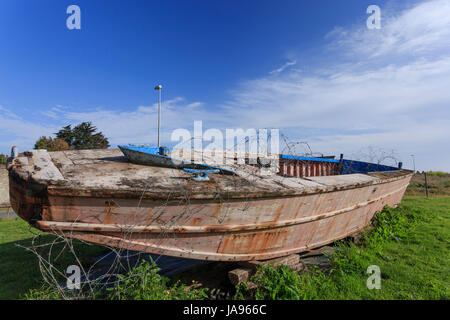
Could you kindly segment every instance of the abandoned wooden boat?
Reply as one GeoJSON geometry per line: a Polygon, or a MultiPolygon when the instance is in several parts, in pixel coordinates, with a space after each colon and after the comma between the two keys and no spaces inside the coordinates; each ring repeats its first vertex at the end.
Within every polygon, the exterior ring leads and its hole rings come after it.
{"type": "Polygon", "coordinates": [[[394,206],[400,202],[412,175],[411,171],[356,161],[276,155],[278,165],[273,173],[263,172],[263,166],[244,164],[225,167],[237,174],[210,173],[208,181],[199,182],[192,179],[193,174],[179,169],[130,163],[118,149],[50,152],[37,150],[17,154],[9,159],[10,203],[20,217],[39,229],[99,244],[158,254],[208,260],[229,261],[264,260],[304,251],[332,242],[358,232],[368,225],[375,213],[387,205],[394,206]]]}

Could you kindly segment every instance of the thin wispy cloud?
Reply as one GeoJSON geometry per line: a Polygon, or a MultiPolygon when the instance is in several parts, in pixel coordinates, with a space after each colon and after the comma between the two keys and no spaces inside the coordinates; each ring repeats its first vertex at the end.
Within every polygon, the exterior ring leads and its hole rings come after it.
{"type": "Polygon", "coordinates": [[[0,118],[3,114],[3,117],[6,117],[12,119],[18,119],[18,120],[22,119],[21,117],[4,107],[0,105],[0,118]]]}
{"type": "Polygon", "coordinates": [[[348,55],[360,57],[362,55],[371,58],[388,56],[392,59],[399,55],[403,60],[409,57],[421,57],[430,55],[447,54],[450,47],[450,19],[449,15],[450,9],[450,2],[446,0],[435,0],[431,1],[426,1],[401,12],[393,12],[386,10],[382,10],[382,28],[378,30],[369,30],[363,26],[361,26],[350,31],[341,27],[337,27],[331,32],[327,36],[334,39],[329,45],[339,50],[344,49],[348,55]]]}
{"type": "Polygon", "coordinates": [[[289,61],[287,62],[279,68],[274,70],[268,73],[271,74],[278,74],[285,70],[287,68],[291,66],[296,65],[297,62],[295,61],[289,61]]]}

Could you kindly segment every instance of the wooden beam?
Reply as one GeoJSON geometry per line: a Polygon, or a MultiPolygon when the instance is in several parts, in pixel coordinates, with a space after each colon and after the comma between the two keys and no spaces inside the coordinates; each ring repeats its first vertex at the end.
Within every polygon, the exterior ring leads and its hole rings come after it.
{"type": "Polygon", "coordinates": [[[297,254],[294,254],[282,257],[268,260],[260,261],[246,261],[238,262],[241,266],[255,270],[260,266],[265,264],[269,264],[274,266],[283,265],[292,266],[298,264],[300,261],[300,256],[297,254]]]}
{"type": "Polygon", "coordinates": [[[231,283],[235,286],[239,284],[244,281],[247,281],[254,272],[255,271],[251,268],[238,268],[228,272],[228,277],[231,283]]]}

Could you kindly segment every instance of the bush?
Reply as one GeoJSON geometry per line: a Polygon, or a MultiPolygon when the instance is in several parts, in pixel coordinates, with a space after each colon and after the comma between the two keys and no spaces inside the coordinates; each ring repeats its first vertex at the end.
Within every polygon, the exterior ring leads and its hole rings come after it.
{"type": "Polygon", "coordinates": [[[442,177],[449,176],[450,174],[450,173],[448,173],[441,171],[428,171],[427,174],[430,175],[440,176],[442,177]]]}
{"type": "Polygon", "coordinates": [[[3,154],[0,154],[0,165],[6,164],[6,162],[8,158],[8,156],[3,154]]]}
{"type": "Polygon", "coordinates": [[[402,208],[395,209],[387,205],[383,210],[375,215],[372,223],[374,227],[370,231],[365,233],[363,237],[364,244],[374,248],[379,246],[384,242],[390,240],[398,241],[405,237],[408,234],[409,230],[415,223],[418,218],[418,216],[411,213],[410,211],[402,210],[402,208]]]}
{"type": "Polygon", "coordinates": [[[254,295],[248,286],[248,283],[244,282],[240,284],[236,287],[237,292],[236,293],[235,298],[240,299],[244,299],[249,296],[258,300],[296,300],[300,299],[301,290],[300,289],[300,277],[298,273],[283,265],[277,266],[275,267],[271,265],[263,265],[252,278],[252,280],[258,287],[254,295]]]}
{"type": "Polygon", "coordinates": [[[67,142],[63,140],[58,138],[54,139],[52,137],[48,137],[42,136],[35,144],[35,149],[45,149],[49,151],[59,151],[70,150],[72,149],[68,144],[67,142]]]}
{"type": "MultiPolygon", "coordinates": [[[[171,283],[170,279],[162,276],[157,273],[160,270],[153,261],[142,260],[141,264],[133,269],[125,275],[118,275],[119,279],[116,286],[107,289],[106,299],[119,300],[170,300],[203,299],[207,298],[206,289],[198,289],[187,287],[179,282],[171,283]]],[[[195,282],[192,284],[195,286],[195,282]]]]}

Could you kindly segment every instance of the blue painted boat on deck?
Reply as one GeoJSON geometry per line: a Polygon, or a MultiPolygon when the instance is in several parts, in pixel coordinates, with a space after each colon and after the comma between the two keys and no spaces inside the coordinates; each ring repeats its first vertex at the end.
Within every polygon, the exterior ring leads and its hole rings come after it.
{"type": "Polygon", "coordinates": [[[186,168],[200,170],[217,170],[219,173],[224,174],[235,175],[235,172],[227,169],[194,162],[175,158],[168,156],[172,151],[171,149],[165,147],[157,148],[142,144],[131,144],[127,145],[119,145],[118,147],[129,161],[133,163],[145,165],[158,166],[182,169],[186,168]]]}

